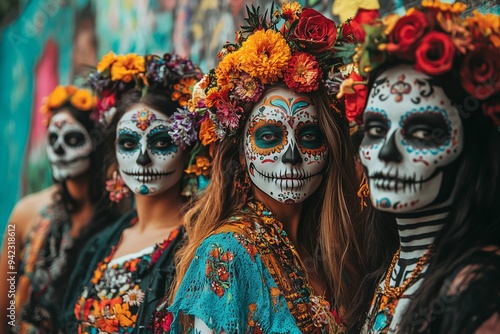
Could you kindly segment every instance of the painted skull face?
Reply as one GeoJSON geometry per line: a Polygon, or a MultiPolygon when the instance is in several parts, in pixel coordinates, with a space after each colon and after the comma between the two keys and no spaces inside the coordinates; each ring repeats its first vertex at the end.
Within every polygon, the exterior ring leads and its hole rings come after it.
{"type": "Polygon", "coordinates": [[[183,171],[183,150],[174,143],[168,133],[171,122],[167,116],[162,113],[141,105],[139,105],[124,114],[117,125],[116,155],[121,175],[127,186],[138,195],[156,195],[169,189],[180,181],[183,171]]]}
{"type": "Polygon", "coordinates": [[[442,202],[450,197],[454,174],[453,162],[457,159],[463,149],[463,126],[457,110],[445,94],[442,88],[434,85],[429,77],[414,70],[409,65],[401,65],[387,70],[378,77],[371,89],[364,116],[365,128],[365,136],[360,147],[360,158],[367,171],[372,202],[380,210],[397,213],[415,211],[442,202]]]}
{"type": "Polygon", "coordinates": [[[53,176],[56,181],[61,181],[79,176],[85,173],[88,169],[90,165],[90,155],[93,149],[92,143],[89,134],[83,125],[78,121],[67,111],[62,111],[51,117],[47,131],[48,139],[47,154],[52,170],[53,176]]]}
{"type": "Polygon", "coordinates": [[[319,127],[316,108],[307,96],[299,94],[295,94],[288,89],[279,87],[266,92],[261,100],[254,107],[245,127],[246,138],[244,145],[246,164],[251,180],[255,186],[272,198],[280,202],[290,204],[302,202],[318,188],[323,177],[323,172],[326,161],[327,151],[324,137],[319,127]]]}

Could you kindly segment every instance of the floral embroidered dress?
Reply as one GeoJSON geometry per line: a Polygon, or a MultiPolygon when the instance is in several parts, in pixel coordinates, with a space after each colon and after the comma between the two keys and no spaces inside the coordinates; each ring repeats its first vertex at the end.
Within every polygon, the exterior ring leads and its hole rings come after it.
{"type": "MultiPolygon", "coordinates": [[[[117,246],[113,246],[111,253],[98,264],[91,279],[76,302],[74,313],[78,322],[78,333],[130,333],[135,332],[136,323],[140,312],[144,304],[148,281],[143,280],[152,269],[165,251],[177,237],[181,228],[172,231],[168,237],[162,243],[146,248],[139,252],[127,255],[116,259],[112,259],[117,246]]],[[[134,219],[131,224],[135,223],[138,219],[134,219]]]]}
{"type": "Polygon", "coordinates": [[[199,247],[178,291],[173,305],[167,309],[173,314],[173,318],[167,318],[172,333],[193,331],[193,328],[183,329],[178,321],[180,313],[200,319],[217,333],[224,331],[228,333],[336,333],[342,330],[331,313],[329,303],[319,296],[312,295],[307,275],[295,249],[289,240],[282,225],[262,203],[249,201],[242,210],[244,215],[254,217],[253,222],[234,216],[229,223],[206,239],[199,247]]]}
{"type": "Polygon", "coordinates": [[[24,247],[20,257],[21,258],[18,283],[16,289],[16,307],[19,321],[15,328],[18,333],[58,333],[58,316],[68,277],[68,251],[73,247],[74,241],[70,234],[71,223],[70,218],[62,203],[56,201],[43,209],[40,214],[42,219],[29,233],[24,247]]]}

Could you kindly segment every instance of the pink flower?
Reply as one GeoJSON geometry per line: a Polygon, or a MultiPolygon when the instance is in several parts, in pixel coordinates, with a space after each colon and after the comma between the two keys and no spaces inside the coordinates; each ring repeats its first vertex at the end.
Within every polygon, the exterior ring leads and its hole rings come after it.
{"type": "Polygon", "coordinates": [[[129,195],[129,189],[125,184],[123,180],[116,170],[113,173],[113,178],[106,181],[106,189],[109,193],[109,197],[111,201],[118,203],[125,197],[129,195]]]}

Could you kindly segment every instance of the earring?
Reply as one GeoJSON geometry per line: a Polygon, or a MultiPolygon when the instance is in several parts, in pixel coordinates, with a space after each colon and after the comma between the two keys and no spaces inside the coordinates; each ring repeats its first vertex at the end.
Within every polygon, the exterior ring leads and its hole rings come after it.
{"type": "Polygon", "coordinates": [[[129,189],[125,184],[122,178],[117,171],[113,171],[113,177],[110,179],[106,181],[106,189],[109,193],[109,197],[111,201],[118,203],[125,197],[129,196],[129,189]]]}
{"type": "Polygon", "coordinates": [[[370,192],[366,175],[363,172],[363,177],[361,182],[360,185],[357,195],[360,199],[361,205],[361,212],[367,205],[366,200],[365,200],[369,195],[370,192]]]}

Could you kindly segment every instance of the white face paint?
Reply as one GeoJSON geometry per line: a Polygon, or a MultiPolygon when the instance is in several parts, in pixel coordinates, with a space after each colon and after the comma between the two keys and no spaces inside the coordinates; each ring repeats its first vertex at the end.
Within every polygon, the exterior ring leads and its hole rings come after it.
{"type": "Polygon", "coordinates": [[[365,126],[365,136],[360,147],[360,158],[368,173],[371,198],[376,208],[390,212],[411,212],[435,204],[441,191],[450,187],[451,163],[456,160],[463,148],[463,126],[457,110],[440,87],[432,85],[428,76],[414,70],[408,64],[388,69],[378,77],[370,93],[364,116],[365,126]]]}
{"type": "Polygon", "coordinates": [[[144,195],[154,195],[166,191],[179,182],[183,172],[183,149],[174,144],[168,132],[171,123],[168,117],[162,113],[139,104],[123,115],[117,126],[116,155],[121,175],[126,185],[137,194],[144,195]]]}
{"type": "Polygon", "coordinates": [[[87,171],[90,165],[90,155],[93,149],[90,137],[84,126],[78,121],[67,111],[61,111],[54,115],[50,120],[47,131],[48,141],[47,152],[49,161],[51,165],[53,176],[56,181],[62,181],[66,179],[76,177],[81,175],[87,171]]]}
{"type": "Polygon", "coordinates": [[[291,90],[279,87],[266,92],[261,100],[254,107],[245,127],[246,138],[244,144],[246,163],[250,178],[254,185],[272,198],[280,202],[289,204],[300,203],[313,194],[321,182],[326,161],[327,151],[324,137],[319,127],[316,108],[306,95],[294,94],[291,90]]]}

